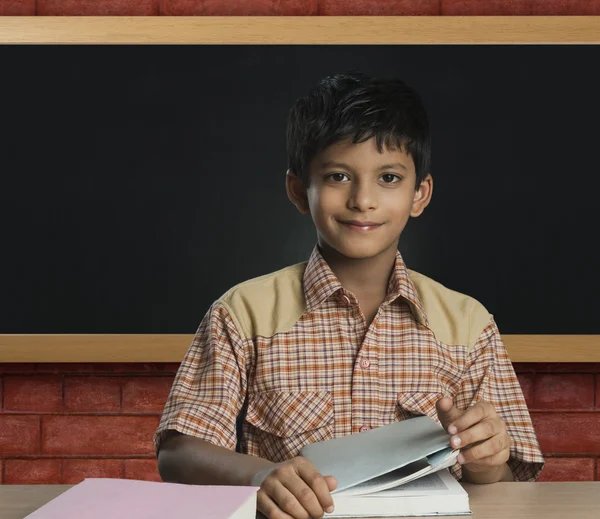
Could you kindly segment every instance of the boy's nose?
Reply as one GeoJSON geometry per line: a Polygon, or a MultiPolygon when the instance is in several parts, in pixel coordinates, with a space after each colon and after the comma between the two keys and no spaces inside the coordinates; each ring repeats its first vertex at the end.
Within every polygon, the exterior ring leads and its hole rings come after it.
{"type": "Polygon", "coordinates": [[[348,203],[348,207],[353,210],[362,211],[369,211],[374,210],[377,206],[376,196],[373,190],[364,185],[358,185],[353,188],[348,203]]]}

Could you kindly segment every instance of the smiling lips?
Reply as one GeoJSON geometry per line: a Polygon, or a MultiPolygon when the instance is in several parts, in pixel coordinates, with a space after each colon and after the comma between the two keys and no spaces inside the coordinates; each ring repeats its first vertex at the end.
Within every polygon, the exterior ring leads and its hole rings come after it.
{"type": "Polygon", "coordinates": [[[364,232],[374,230],[380,227],[382,224],[374,222],[368,221],[347,220],[345,221],[340,221],[341,224],[350,229],[355,231],[364,232]]]}

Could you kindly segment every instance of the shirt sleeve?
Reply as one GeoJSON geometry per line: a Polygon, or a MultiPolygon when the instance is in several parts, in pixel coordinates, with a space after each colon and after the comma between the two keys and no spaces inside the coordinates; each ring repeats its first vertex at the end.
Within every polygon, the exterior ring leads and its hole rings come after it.
{"type": "Polygon", "coordinates": [[[204,317],[175,377],[172,387],[163,411],[159,425],[154,435],[154,445],[157,455],[166,432],[170,429],[208,441],[216,445],[235,450],[236,442],[236,420],[242,408],[245,399],[247,384],[246,368],[247,362],[245,344],[225,306],[216,301],[204,317]]]}
{"type": "Polygon", "coordinates": [[[508,464],[516,481],[535,481],[541,472],[544,461],[521,388],[495,322],[492,318],[468,355],[466,369],[460,389],[455,397],[455,406],[465,409],[481,401],[490,403],[505,423],[512,442],[508,464]]]}

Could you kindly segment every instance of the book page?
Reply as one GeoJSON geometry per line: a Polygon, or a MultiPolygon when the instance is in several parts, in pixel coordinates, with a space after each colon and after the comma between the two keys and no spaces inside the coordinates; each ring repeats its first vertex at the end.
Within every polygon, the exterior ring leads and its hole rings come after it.
{"type": "Polygon", "coordinates": [[[394,493],[411,493],[415,491],[424,491],[428,493],[432,492],[432,491],[447,490],[448,488],[441,478],[438,472],[435,472],[409,482],[405,484],[386,491],[382,491],[380,494],[384,496],[390,493],[389,490],[394,490],[394,493]]]}
{"type": "MultiPolygon", "coordinates": [[[[399,469],[440,451],[448,452],[450,435],[437,423],[428,416],[420,416],[389,424],[360,433],[335,438],[307,445],[301,449],[301,454],[314,464],[320,473],[335,476],[339,486],[331,494],[336,494],[399,469]]],[[[397,478],[398,484],[402,483],[403,477],[397,478]]]]}
{"type": "Polygon", "coordinates": [[[359,484],[338,493],[340,495],[361,495],[373,493],[392,487],[399,485],[403,482],[409,481],[412,477],[418,477],[423,475],[430,469],[430,465],[428,464],[426,458],[418,461],[359,484]]]}
{"type": "Polygon", "coordinates": [[[381,517],[457,515],[463,515],[470,514],[468,494],[446,468],[430,474],[403,485],[374,493],[359,495],[348,495],[344,493],[334,495],[335,510],[332,514],[328,514],[324,517],[345,517],[349,518],[364,517],[381,517]]]}
{"type": "Polygon", "coordinates": [[[460,484],[450,473],[447,469],[430,474],[402,485],[378,492],[364,497],[394,497],[427,496],[434,497],[449,494],[466,494],[466,492],[460,484]]]}
{"type": "Polygon", "coordinates": [[[427,475],[454,465],[459,452],[452,449],[445,449],[440,452],[404,466],[402,467],[349,488],[338,493],[341,495],[359,495],[370,494],[388,489],[405,485],[414,480],[425,477],[427,475]]]}

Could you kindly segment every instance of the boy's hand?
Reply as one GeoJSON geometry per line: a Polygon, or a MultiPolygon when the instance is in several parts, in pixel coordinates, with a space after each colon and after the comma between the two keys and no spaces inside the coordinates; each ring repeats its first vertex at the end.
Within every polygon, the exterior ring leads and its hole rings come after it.
{"type": "Polygon", "coordinates": [[[452,447],[462,449],[457,459],[470,473],[497,472],[502,478],[500,469],[508,469],[505,465],[509,457],[509,452],[511,441],[504,422],[497,414],[492,405],[486,402],[480,402],[464,411],[455,407],[451,398],[445,396],[436,402],[438,417],[442,425],[452,436],[450,442],[452,447]]]}
{"type": "Polygon", "coordinates": [[[333,476],[322,476],[314,466],[306,458],[299,456],[263,470],[254,475],[251,482],[252,485],[260,486],[257,496],[257,510],[269,519],[298,519],[321,518],[326,510],[329,513],[333,511],[333,500],[329,492],[337,487],[337,482],[333,476]]]}

